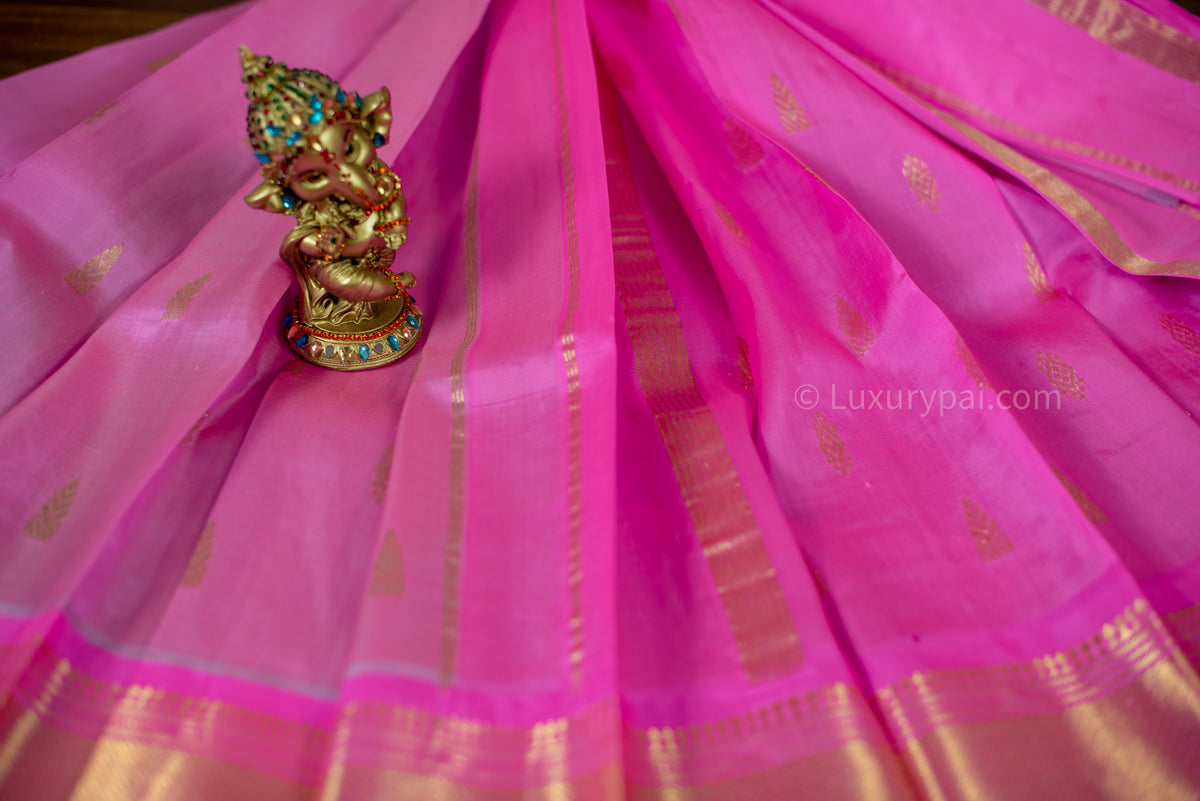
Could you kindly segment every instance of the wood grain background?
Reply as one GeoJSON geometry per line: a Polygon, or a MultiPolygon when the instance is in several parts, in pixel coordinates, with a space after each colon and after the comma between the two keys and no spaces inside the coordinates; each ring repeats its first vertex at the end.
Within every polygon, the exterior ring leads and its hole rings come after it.
{"type": "Polygon", "coordinates": [[[236,0],[72,0],[68,2],[9,2],[5,0],[0,3],[0,78],[78,53],[97,46],[155,30],[199,12],[232,4],[236,0]]]}

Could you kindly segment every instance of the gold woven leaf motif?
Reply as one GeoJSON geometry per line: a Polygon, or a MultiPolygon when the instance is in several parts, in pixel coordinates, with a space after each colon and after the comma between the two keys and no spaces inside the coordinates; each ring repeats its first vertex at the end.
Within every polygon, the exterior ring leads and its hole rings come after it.
{"type": "Polygon", "coordinates": [[[714,208],[721,222],[730,232],[738,242],[744,245],[748,245],[748,240],[742,228],[738,222],[728,210],[718,201],[714,201],[714,208]]]}
{"type": "Polygon", "coordinates": [[[902,175],[907,178],[908,187],[919,202],[937,212],[940,207],[940,192],[936,180],[923,160],[911,155],[905,155],[902,166],[902,175]]]}
{"type": "Polygon", "coordinates": [[[839,295],[835,299],[839,323],[846,345],[856,357],[862,358],[875,342],[877,338],[866,321],[853,305],[839,295]]]}
{"type": "Polygon", "coordinates": [[[773,73],[770,77],[774,104],[779,116],[782,127],[787,134],[793,134],[806,129],[810,127],[810,123],[804,111],[800,107],[797,99],[781,79],[773,73]]]}
{"type": "Polygon", "coordinates": [[[77,493],[80,481],[76,479],[57,491],[26,524],[24,528],[24,533],[33,539],[45,542],[50,541],[58,530],[69,511],[77,493]]]}
{"type": "Polygon", "coordinates": [[[819,412],[815,416],[813,429],[817,437],[819,445],[829,465],[835,470],[845,475],[849,475],[852,459],[846,448],[845,444],[838,434],[835,426],[819,412]]]}
{"type": "Polygon", "coordinates": [[[376,466],[374,476],[371,487],[373,496],[377,503],[382,503],[386,493],[394,451],[394,445],[389,445],[383,452],[379,461],[376,466]]]}
{"type": "Polygon", "coordinates": [[[968,373],[981,389],[991,389],[991,386],[977,361],[966,345],[960,334],[956,334],[956,343],[958,355],[968,373]]]}
{"type": "Polygon", "coordinates": [[[200,586],[206,575],[209,563],[213,552],[215,537],[215,521],[209,521],[205,526],[180,581],[180,586],[192,588],[200,586]]]}
{"type": "Polygon", "coordinates": [[[1160,317],[1160,323],[1163,329],[1169,333],[1175,341],[1194,354],[1200,355],[1200,335],[1181,321],[1162,313],[1160,317]]]}
{"type": "Polygon", "coordinates": [[[975,547],[980,557],[985,561],[994,561],[1014,551],[1013,544],[994,518],[986,512],[975,502],[965,496],[961,499],[966,520],[968,532],[973,539],[975,547]]]}
{"type": "Polygon", "coordinates": [[[749,389],[753,388],[755,384],[750,360],[749,347],[747,341],[743,338],[739,336],[737,339],[737,376],[739,385],[745,389],[749,389]]]}
{"type": "Polygon", "coordinates": [[[1087,396],[1086,381],[1068,364],[1059,355],[1045,351],[1037,351],[1038,370],[1046,376],[1050,385],[1061,391],[1066,396],[1080,400],[1085,400],[1087,396]]]}
{"type": "Polygon", "coordinates": [[[1025,263],[1028,277],[1035,297],[1040,303],[1048,303],[1060,294],[1059,292],[1049,285],[1047,277],[1036,255],[1028,243],[1024,243],[1024,249],[1025,263]]]}
{"type": "Polygon", "coordinates": [[[167,302],[162,319],[180,319],[184,317],[188,308],[196,296],[210,279],[213,274],[209,273],[183,287],[167,302]]]}
{"type": "Polygon", "coordinates": [[[1064,473],[1052,467],[1051,469],[1088,520],[1094,523],[1102,523],[1107,521],[1107,517],[1085,493],[1071,482],[1064,473]]]}
{"type": "Polygon", "coordinates": [[[122,245],[118,244],[101,252],[87,261],[82,265],[63,276],[64,281],[81,296],[88,294],[103,280],[117,260],[122,251],[122,245]]]}
{"type": "Polygon", "coordinates": [[[753,133],[735,120],[731,118],[725,118],[724,123],[731,152],[739,169],[744,172],[753,168],[767,156],[765,151],[753,133]]]}
{"type": "Polygon", "coordinates": [[[404,584],[404,574],[403,557],[394,530],[389,529],[384,537],[373,565],[369,591],[372,596],[397,596],[403,594],[404,584]]]}

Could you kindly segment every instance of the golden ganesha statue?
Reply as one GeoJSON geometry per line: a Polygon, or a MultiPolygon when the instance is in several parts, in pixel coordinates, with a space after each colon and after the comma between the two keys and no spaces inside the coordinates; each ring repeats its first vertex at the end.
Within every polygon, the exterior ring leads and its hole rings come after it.
{"type": "Polygon", "coordinates": [[[386,87],[364,97],[347,92],[324,73],[288,67],[242,47],[240,53],[249,107],[247,121],[250,143],[262,167],[263,182],[245,198],[250,206],[295,217],[296,225],[284,240],[279,253],[299,282],[301,294],[284,319],[285,335],[296,353],[313,364],[340,370],[368,369],[395,361],[412,349],[420,335],[423,318],[408,291],[417,283],[411,272],[392,273],[396,250],[406,241],[409,219],[400,180],[375,153],[387,140],[391,125],[390,94],[386,87]]]}

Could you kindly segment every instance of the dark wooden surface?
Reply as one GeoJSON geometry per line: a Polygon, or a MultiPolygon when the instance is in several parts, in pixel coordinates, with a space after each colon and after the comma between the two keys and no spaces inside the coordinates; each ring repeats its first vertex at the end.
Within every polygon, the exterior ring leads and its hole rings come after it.
{"type": "Polygon", "coordinates": [[[72,0],[68,2],[10,2],[2,0],[0,4],[0,78],[69,56],[97,46],[156,30],[195,13],[232,4],[236,0],[72,0]]]}
{"type": "MultiPolygon", "coordinates": [[[[151,31],[198,12],[231,4],[234,0],[85,0],[29,2],[11,2],[0,0],[0,78],[104,44],[151,31]]],[[[1174,0],[1193,14],[1200,14],[1200,0],[1174,0]]]]}

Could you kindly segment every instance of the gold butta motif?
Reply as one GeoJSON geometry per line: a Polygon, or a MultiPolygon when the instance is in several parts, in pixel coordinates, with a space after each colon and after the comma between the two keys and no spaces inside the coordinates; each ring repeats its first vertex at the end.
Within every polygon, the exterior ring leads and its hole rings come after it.
{"type": "Polygon", "coordinates": [[[338,370],[369,369],[395,361],[410,351],[420,336],[423,318],[408,291],[417,283],[411,272],[392,273],[396,250],[406,241],[409,218],[400,180],[375,153],[387,140],[391,125],[390,93],[386,87],[363,97],[345,90],[329,76],[316,71],[291,68],[242,47],[240,52],[248,106],[247,126],[250,144],[262,167],[263,182],[245,198],[251,207],[293,216],[297,222],[281,244],[280,255],[300,284],[300,295],[284,318],[285,335],[293,349],[308,362],[338,370]]]}

